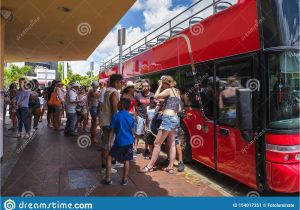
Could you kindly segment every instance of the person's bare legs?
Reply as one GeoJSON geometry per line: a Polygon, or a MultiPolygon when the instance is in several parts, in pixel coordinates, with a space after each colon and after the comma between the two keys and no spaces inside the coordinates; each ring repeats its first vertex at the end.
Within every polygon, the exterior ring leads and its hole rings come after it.
{"type": "Polygon", "coordinates": [[[159,130],[159,131],[156,137],[154,144],[154,146],[150,162],[148,163],[147,168],[153,168],[153,167],[157,160],[161,150],[161,146],[163,142],[169,134],[171,132],[163,130],[159,130]]]}
{"type": "MultiPolygon", "coordinates": [[[[102,163],[103,165],[103,163],[107,163],[108,155],[108,151],[106,149],[102,149],[101,153],[102,163]]],[[[110,156],[111,160],[110,163],[112,160],[112,156],[111,158],[110,156]]]]}
{"type": "Polygon", "coordinates": [[[112,158],[109,154],[106,159],[106,180],[111,180],[111,172],[112,162],[112,158]]]}
{"type": "Polygon", "coordinates": [[[178,159],[179,162],[183,163],[182,146],[181,148],[182,136],[183,135],[179,135],[178,137],[178,141],[179,141],[177,145],[176,146],[176,151],[178,159]]]}
{"type": "Polygon", "coordinates": [[[87,113],[83,114],[82,118],[83,116],[83,130],[85,133],[88,119],[87,113]]]}
{"type": "Polygon", "coordinates": [[[124,161],[123,177],[123,181],[124,180],[128,179],[128,177],[130,165],[129,161],[124,161]]]}
{"type": "Polygon", "coordinates": [[[134,146],[134,150],[137,150],[138,145],[140,136],[136,134],[135,135],[135,139],[134,146]]]}
{"type": "Polygon", "coordinates": [[[96,135],[97,123],[97,119],[96,117],[92,117],[91,124],[90,133],[91,131],[91,139],[94,144],[96,141],[96,135]]]}
{"type": "Polygon", "coordinates": [[[170,132],[168,136],[169,144],[169,164],[167,168],[169,169],[173,169],[173,166],[175,161],[176,155],[175,140],[175,132],[174,130],[170,132]]]}

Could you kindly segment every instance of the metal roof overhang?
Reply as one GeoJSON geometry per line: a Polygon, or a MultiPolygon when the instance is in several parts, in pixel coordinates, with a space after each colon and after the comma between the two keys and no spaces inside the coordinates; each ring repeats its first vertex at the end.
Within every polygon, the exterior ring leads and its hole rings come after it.
{"type": "Polygon", "coordinates": [[[136,0],[41,0],[1,0],[1,9],[11,10],[13,14],[13,21],[7,21],[5,25],[5,43],[4,62],[35,61],[83,60],[88,58],[91,54],[134,3],[136,0]]]}

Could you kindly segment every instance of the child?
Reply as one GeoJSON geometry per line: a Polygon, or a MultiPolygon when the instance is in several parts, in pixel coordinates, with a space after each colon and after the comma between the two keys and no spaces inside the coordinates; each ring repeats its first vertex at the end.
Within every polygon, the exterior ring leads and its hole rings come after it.
{"type": "Polygon", "coordinates": [[[153,98],[155,97],[150,97],[150,105],[146,107],[147,113],[147,117],[145,129],[146,131],[145,137],[145,141],[148,143],[149,147],[150,150],[148,154],[146,152],[144,155],[146,160],[151,158],[152,150],[153,152],[154,142],[156,137],[152,134],[150,127],[151,126],[151,122],[158,109],[158,108],[156,105],[156,100],[153,98]]]}
{"type": "Polygon", "coordinates": [[[110,185],[112,184],[111,177],[111,167],[113,157],[117,161],[124,162],[124,166],[122,182],[122,186],[126,186],[128,184],[129,162],[131,160],[133,160],[133,145],[134,141],[133,130],[135,126],[134,118],[130,115],[128,111],[130,107],[130,99],[125,98],[121,98],[120,102],[118,104],[118,110],[120,111],[113,115],[110,125],[111,129],[109,135],[109,147],[110,151],[107,159],[106,166],[106,180],[104,180],[104,183],[110,185]],[[115,132],[115,140],[113,143],[113,135],[115,132]]]}

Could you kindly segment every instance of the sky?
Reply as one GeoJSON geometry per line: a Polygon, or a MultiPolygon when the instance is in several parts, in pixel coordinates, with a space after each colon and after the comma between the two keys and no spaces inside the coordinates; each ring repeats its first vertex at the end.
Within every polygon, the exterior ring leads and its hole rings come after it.
{"type": "MultiPolygon", "coordinates": [[[[199,0],[138,0],[135,3],[122,18],[119,22],[100,44],[90,56],[86,61],[68,61],[74,73],[78,73],[83,75],[89,70],[90,66],[90,62],[94,61],[94,73],[97,74],[99,70],[99,66],[101,62],[106,61],[110,59],[118,54],[117,37],[118,30],[122,27],[126,27],[126,44],[124,47],[124,49],[140,39],[178,14],[199,0]]],[[[212,2],[212,0],[204,0],[196,6],[199,8],[196,8],[183,14],[180,18],[185,17],[192,14],[194,11],[198,11],[200,6],[202,8],[208,4],[212,2]]],[[[208,13],[213,12],[208,10],[205,14],[201,14],[201,17],[205,17],[209,15],[208,13]]],[[[235,2],[237,0],[230,0],[231,2],[235,2]]],[[[176,19],[174,23],[176,24],[176,19]]]]}

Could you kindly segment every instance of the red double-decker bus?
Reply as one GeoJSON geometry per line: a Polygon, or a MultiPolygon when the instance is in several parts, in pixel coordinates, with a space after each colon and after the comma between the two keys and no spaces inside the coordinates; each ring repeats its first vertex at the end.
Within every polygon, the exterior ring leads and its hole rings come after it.
{"type": "MultiPolygon", "coordinates": [[[[173,23],[172,20],[161,27],[162,33],[155,32],[150,34],[133,46],[124,51],[122,74],[128,80],[136,81],[145,78],[150,79],[153,91],[157,89],[157,82],[162,75],[170,75],[177,80],[178,87],[189,97],[186,106],[186,116],[182,121],[181,126],[184,132],[184,139],[183,144],[185,161],[195,160],[235,179],[242,183],[260,191],[271,190],[288,193],[299,192],[300,156],[300,120],[299,116],[300,102],[300,56],[299,52],[300,46],[299,30],[300,26],[299,16],[300,4],[298,0],[240,0],[227,7],[230,3],[222,1],[215,1],[190,16],[185,20],[189,22],[189,27],[185,28],[179,27],[180,22],[173,23]],[[200,17],[208,8],[213,8],[213,14],[200,17]]],[[[107,70],[118,72],[117,60],[112,59],[102,67],[107,70]]]]}

